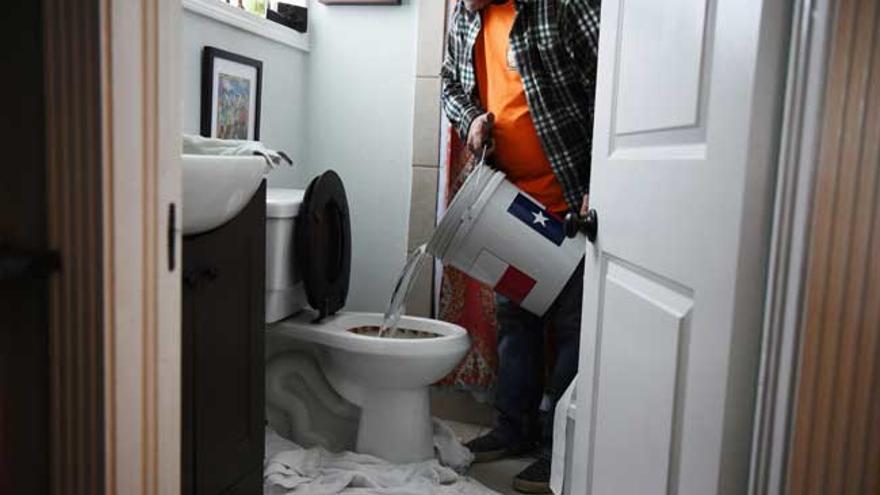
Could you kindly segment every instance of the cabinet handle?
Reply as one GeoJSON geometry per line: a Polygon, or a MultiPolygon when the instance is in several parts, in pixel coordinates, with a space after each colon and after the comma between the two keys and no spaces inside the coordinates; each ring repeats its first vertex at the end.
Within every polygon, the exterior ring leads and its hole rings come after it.
{"type": "Polygon", "coordinates": [[[60,269],[60,257],[57,252],[48,250],[40,251],[31,251],[5,248],[0,248],[0,282],[26,281],[37,279],[44,279],[60,269]]]}
{"type": "Polygon", "coordinates": [[[183,275],[183,283],[189,287],[193,287],[197,286],[199,279],[199,271],[189,269],[191,270],[184,270],[183,275]]]}
{"type": "Polygon", "coordinates": [[[196,287],[203,282],[213,282],[219,275],[219,270],[215,267],[208,267],[206,268],[185,270],[183,274],[183,280],[186,285],[190,287],[196,287]]]}

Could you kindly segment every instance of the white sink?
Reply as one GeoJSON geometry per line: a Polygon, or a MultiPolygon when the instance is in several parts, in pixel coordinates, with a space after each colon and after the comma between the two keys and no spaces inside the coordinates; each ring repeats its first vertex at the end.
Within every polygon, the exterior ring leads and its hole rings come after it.
{"type": "Polygon", "coordinates": [[[183,154],[182,158],[183,174],[183,235],[190,235],[205,232],[221,226],[238,214],[250,200],[258,188],[267,170],[265,159],[258,156],[231,156],[191,155],[183,154]]]}

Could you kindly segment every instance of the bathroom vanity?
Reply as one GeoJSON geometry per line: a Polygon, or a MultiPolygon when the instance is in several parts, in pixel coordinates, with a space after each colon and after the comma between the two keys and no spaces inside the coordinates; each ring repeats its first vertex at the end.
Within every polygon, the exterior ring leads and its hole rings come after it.
{"type": "Polygon", "coordinates": [[[207,232],[183,237],[182,376],[183,421],[182,460],[182,491],[183,495],[253,494],[262,492],[262,472],[264,452],[264,352],[266,224],[266,186],[264,182],[239,214],[223,225],[207,232]]]}

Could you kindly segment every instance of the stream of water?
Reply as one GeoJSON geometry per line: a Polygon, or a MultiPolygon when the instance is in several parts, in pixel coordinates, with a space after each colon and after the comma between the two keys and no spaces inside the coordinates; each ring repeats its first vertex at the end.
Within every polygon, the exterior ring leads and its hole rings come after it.
{"type": "Polygon", "coordinates": [[[389,337],[394,337],[397,331],[398,324],[404,310],[405,301],[414,280],[418,274],[425,258],[429,257],[427,251],[427,244],[423,244],[411,252],[405,265],[398,279],[393,292],[387,309],[378,336],[383,338],[387,332],[389,337]]]}

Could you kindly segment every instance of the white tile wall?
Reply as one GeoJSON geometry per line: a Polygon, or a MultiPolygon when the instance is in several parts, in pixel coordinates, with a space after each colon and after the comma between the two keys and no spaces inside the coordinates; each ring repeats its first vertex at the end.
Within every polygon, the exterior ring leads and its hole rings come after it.
{"type": "MultiPolygon", "coordinates": [[[[413,181],[411,195],[411,204],[409,234],[409,250],[411,251],[420,245],[429,241],[434,229],[436,215],[435,210],[437,189],[438,169],[433,167],[414,166],[413,171],[413,181]]],[[[433,263],[426,260],[418,276],[415,280],[407,301],[407,314],[425,317],[432,317],[433,285],[433,263]]]]}
{"type": "Polygon", "coordinates": [[[440,118],[440,79],[419,77],[416,83],[414,122],[413,161],[414,165],[438,167],[439,162],[440,118]]]}
{"type": "MultiPolygon", "coordinates": [[[[444,48],[446,7],[447,0],[419,0],[418,5],[417,59],[413,131],[413,165],[408,246],[410,250],[429,240],[434,228],[436,213],[440,136],[440,96],[441,82],[439,77],[444,48]]],[[[433,289],[433,264],[427,262],[414,284],[407,302],[407,314],[428,317],[432,316],[433,289]]]]}
{"type": "Polygon", "coordinates": [[[409,246],[410,250],[428,241],[433,232],[436,215],[435,209],[437,198],[438,168],[414,166],[413,171],[413,181],[411,195],[411,209],[409,229],[409,246]]]}
{"type": "Polygon", "coordinates": [[[417,76],[439,76],[441,67],[444,48],[444,42],[446,7],[447,0],[419,0],[418,44],[417,59],[417,76]]]}

